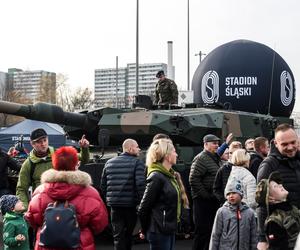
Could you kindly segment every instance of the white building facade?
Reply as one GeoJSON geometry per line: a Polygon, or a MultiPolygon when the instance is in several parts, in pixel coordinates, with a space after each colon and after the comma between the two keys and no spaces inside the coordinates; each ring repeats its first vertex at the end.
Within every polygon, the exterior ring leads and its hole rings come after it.
{"type": "Polygon", "coordinates": [[[300,138],[300,112],[293,112],[291,116],[292,119],[294,119],[294,126],[297,133],[300,138]]]}
{"type": "Polygon", "coordinates": [[[3,98],[4,93],[7,81],[7,73],[3,72],[0,71],[0,98],[3,98]]]}
{"type": "Polygon", "coordinates": [[[118,70],[115,68],[108,68],[106,69],[99,69],[95,70],[95,83],[94,87],[95,101],[95,107],[105,106],[114,107],[125,107],[125,86],[126,82],[127,74],[126,68],[118,68],[118,70]]]}
{"type": "Polygon", "coordinates": [[[9,84],[12,84],[14,90],[20,91],[23,96],[31,102],[41,101],[52,103],[56,103],[56,73],[40,70],[28,71],[24,71],[20,69],[10,68],[12,69],[8,69],[8,78],[9,84]]]}
{"type": "MultiPolygon", "coordinates": [[[[95,99],[95,107],[105,106],[122,108],[127,107],[131,107],[133,101],[136,94],[136,63],[131,63],[126,65],[128,67],[121,68],[115,69],[117,68],[99,69],[95,69],[95,83],[94,87],[95,99]]],[[[148,95],[152,98],[154,93],[155,87],[157,81],[156,77],[156,73],[160,70],[164,70],[167,76],[167,65],[163,63],[150,63],[148,64],[139,64],[139,95],[148,95]]]]}

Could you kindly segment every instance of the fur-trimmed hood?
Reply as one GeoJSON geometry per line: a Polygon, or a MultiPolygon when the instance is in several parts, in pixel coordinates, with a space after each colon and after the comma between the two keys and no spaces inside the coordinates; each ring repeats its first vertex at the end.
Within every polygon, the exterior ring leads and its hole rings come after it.
{"type": "Polygon", "coordinates": [[[92,181],[90,175],[85,172],[79,170],[73,171],[58,171],[54,169],[51,169],[44,172],[41,177],[41,182],[42,184],[47,183],[51,183],[55,182],[72,184],[84,186],[88,186],[92,184],[92,181]]]}
{"type": "Polygon", "coordinates": [[[82,192],[86,192],[84,190],[91,188],[91,177],[86,173],[78,170],[74,171],[58,171],[54,169],[49,169],[42,174],[41,179],[41,186],[37,187],[33,195],[34,196],[40,193],[45,193],[54,200],[61,199],[66,200],[70,200],[77,196],[82,192]]]}

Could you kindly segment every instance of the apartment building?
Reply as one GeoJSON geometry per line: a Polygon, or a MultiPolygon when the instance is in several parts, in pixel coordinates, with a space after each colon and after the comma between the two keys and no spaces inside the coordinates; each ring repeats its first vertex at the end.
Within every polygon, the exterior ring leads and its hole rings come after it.
{"type": "Polygon", "coordinates": [[[56,103],[56,73],[46,71],[42,70],[25,70],[13,68],[8,69],[7,78],[10,86],[13,86],[13,89],[19,91],[28,101],[33,103],[40,101],[52,103],[56,103]]]}
{"type": "MultiPolygon", "coordinates": [[[[95,107],[105,106],[122,108],[127,107],[131,107],[133,101],[136,94],[136,63],[130,63],[125,67],[117,68],[97,69],[95,71],[95,83],[94,87],[95,97],[95,107]]],[[[153,97],[156,81],[157,83],[156,74],[159,70],[164,70],[167,76],[167,65],[163,63],[150,63],[146,64],[139,64],[139,78],[138,93],[141,95],[148,95],[153,97]]]]}
{"type": "Polygon", "coordinates": [[[7,79],[7,73],[3,72],[0,71],[0,98],[3,98],[4,93],[6,85],[7,79]]]}

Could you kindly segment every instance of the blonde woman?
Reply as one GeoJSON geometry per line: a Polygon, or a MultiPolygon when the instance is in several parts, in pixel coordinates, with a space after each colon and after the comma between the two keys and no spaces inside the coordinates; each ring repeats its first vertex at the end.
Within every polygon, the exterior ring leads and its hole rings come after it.
{"type": "Polygon", "coordinates": [[[250,156],[248,152],[244,149],[239,149],[233,152],[232,156],[231,161],[233,165],[232,168],[227,185],[228,185],[230,179],[234,177],[242,183],[244,191],[243,202],[244,202],[251,208],[255,211],[257,205],[255,199],[256,184],[256,180],[252,173],[248,170],[250,160],[250,156]]]}
{"type": "Polygon", "coordinates": [[[146,189],[139,208],[139,213],[141,224],[141,236],[142,238],[146,236],[150,244],[150,250],[173,250],[175,246],[175,235],[180,217],[181,201],[181,195],[180,188],[176,179],[174,170],[172,169],[172,165],[176,164],[177,154],[171,140],[165,139],[160,139],[152,142],[148,150],[146,160],[146,164],[148,168],[147,174],[146,189]]]}

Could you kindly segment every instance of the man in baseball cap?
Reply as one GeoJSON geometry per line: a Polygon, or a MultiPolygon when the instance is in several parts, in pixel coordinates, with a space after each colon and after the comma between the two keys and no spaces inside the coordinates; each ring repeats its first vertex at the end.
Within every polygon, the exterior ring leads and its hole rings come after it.
{"type": "Polygon", "coordinates": [[[46,138],[48,136],[46,132],[43,128],[39,128],[37,129],[36,129],[31,132],[30,139],[33,142],[40,140],[38,139],[46,138]]]}
{"type": "MultiPolygon", "coordinates": [[[[37,128],[31,132],[30,138],[30,142],[33,149],[29,154],[28,158],[23,162],[19,175],[16,191],[16,195],[20,198],[27,210],[29,199],[28,190],[31,185],[33,192],[36,187],[40,185],[40,178],[43,172],[51,168],[52,168],[52,161],[51,157],[54,152],[54,147],[49,146],[48,135],[46,131],[42,128],[37,128]]],[[[89,143],[84,134],[79,142],[81,150],[79,157],[82,163],[88,163],[89,159],[89,143]]]]}

